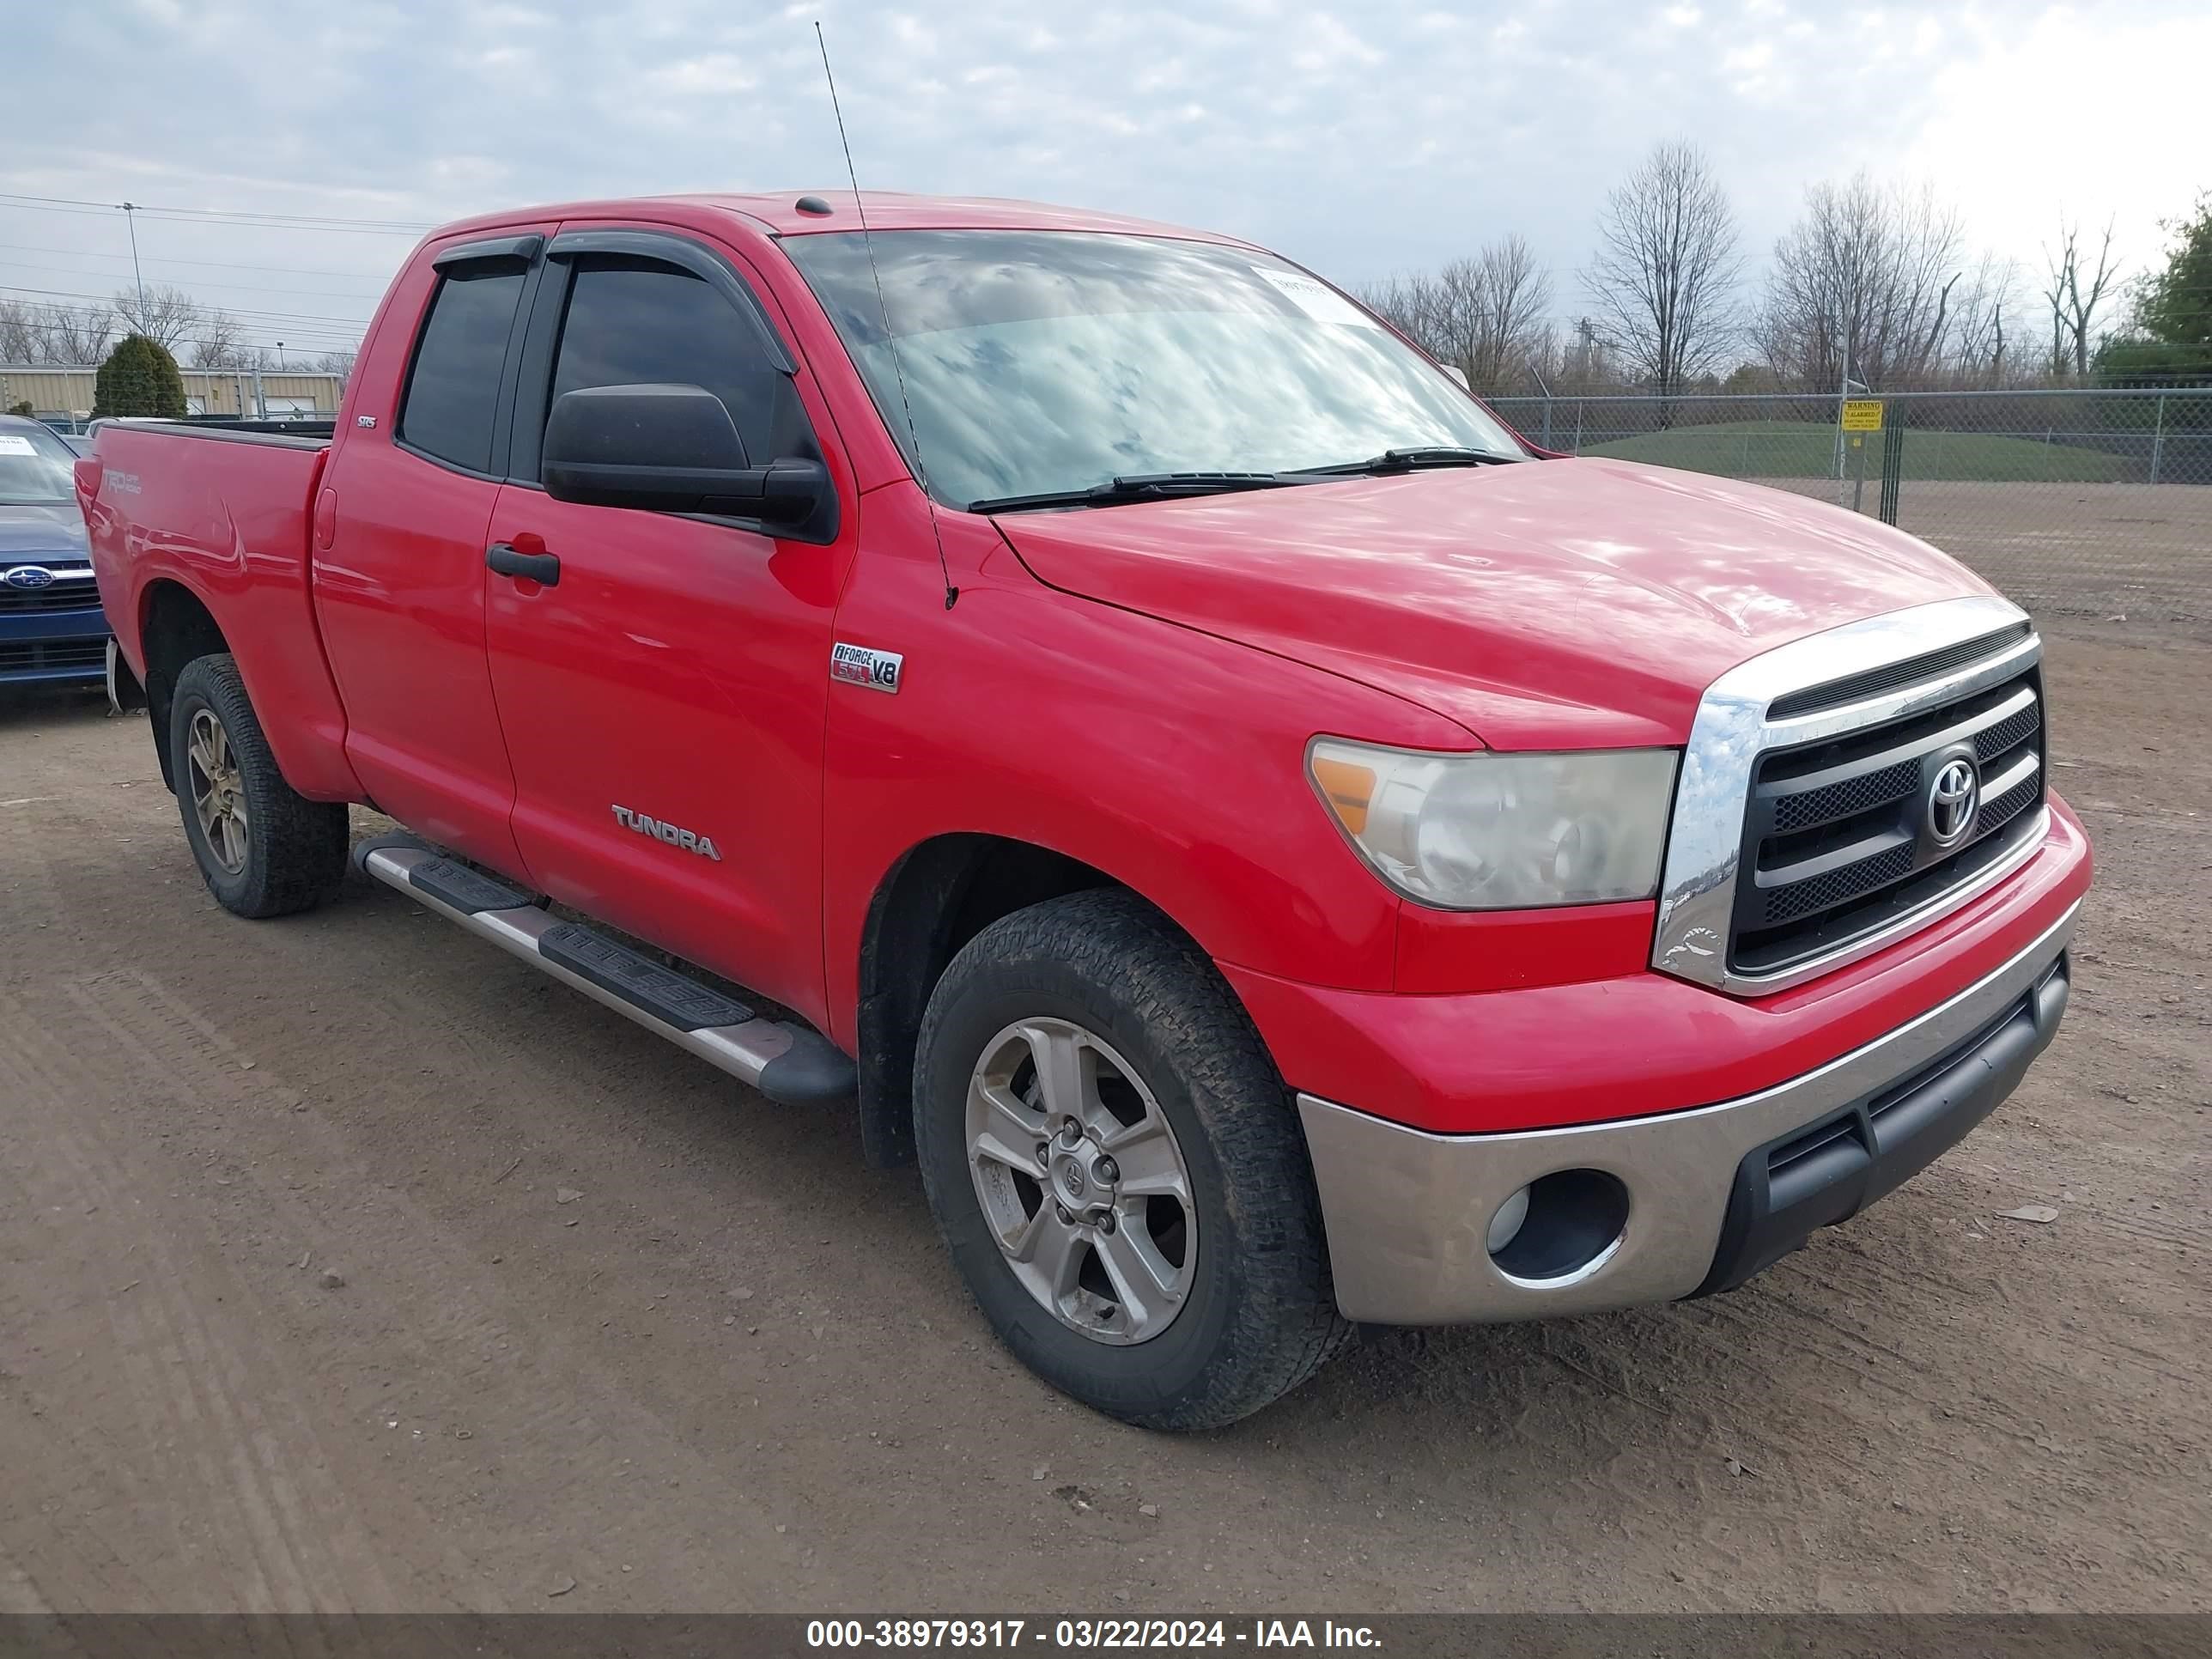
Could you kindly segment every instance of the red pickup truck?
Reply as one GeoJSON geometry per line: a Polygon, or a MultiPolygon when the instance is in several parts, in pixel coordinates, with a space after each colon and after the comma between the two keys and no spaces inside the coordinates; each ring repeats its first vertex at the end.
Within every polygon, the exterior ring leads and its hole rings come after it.
{"type": "Polygon", "coordinates": [[[246,917],[296,911],[331,894],[349,857],[348,802],[370,803],[412,832],[350,849],[366,873],[784,1103],[855,1103],[870,1158],[916,1163],[944,1238],[991,1325],[1039,1375],[1101,1411],[1164,1428],[1225,1424],[1298,1384],[1358,1322],[1492,1322],[1723,1291],[1898,1185],[1987,1115],[2055,1034],[2091,854],[2080,824],[2046,786],[2039,640],[2027,616],[1949,558],[1899,532],[1806,499],[1682,472],[1536,452],[1377,319],[1298,267],[1236,239],[1027,204],[842,195],[674,198],[580,204],[471,220],[426,239],[379,308],[331,441],[146,425],[106,427],[76,473],[106,612],[143,689],[190,847],[215,896],[246,917]]]}

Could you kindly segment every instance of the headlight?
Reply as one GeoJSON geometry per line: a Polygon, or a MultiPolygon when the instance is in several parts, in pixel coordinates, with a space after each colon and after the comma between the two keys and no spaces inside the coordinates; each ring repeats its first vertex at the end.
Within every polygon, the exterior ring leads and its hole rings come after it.
{"type": "Polygon", "coordinates": [[[1448,754],[1401,750],[1325,738],[1310,744],[1308,766],[1318,792],[1361,855],[1391,886],[1422,903],[1451,909],[1508,909],[1651,897],[1656,893],[1678,756],[1673,750],[1629,750],[1533,754],[1448,754]]]}

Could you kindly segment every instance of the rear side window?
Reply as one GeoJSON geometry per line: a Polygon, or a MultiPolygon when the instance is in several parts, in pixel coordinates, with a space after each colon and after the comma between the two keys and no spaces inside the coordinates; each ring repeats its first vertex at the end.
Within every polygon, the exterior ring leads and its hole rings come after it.
{"type": "Polygon", "coordinates": [[[462,268],[442,276],[422,333],[401,413],[398,434],[408,445],[459,466],[481,472],[489,471],[495,410],[510,331],[526,277],[519,269],[471,270],[462,268]]]}
{"type": "Polygon", "coordinates": [[[720,294],[699,276],[647,260],[601,256],[575,270],[556,362],[552,394],[608,385],[692,384],[715,394],[726,407],[756,466],[778,457],[811,452],[803,411],[785,376],[763,356],[755,331],[720,294]]]}

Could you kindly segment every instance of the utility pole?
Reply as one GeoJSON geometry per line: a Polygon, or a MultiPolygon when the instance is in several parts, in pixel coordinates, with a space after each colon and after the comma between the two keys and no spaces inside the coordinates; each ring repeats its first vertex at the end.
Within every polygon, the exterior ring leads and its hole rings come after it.
{"type": "Polygon", "coordinates": [[[143,334],[147,325],[147,306],[135,234],[135,213],[137,209],[137,204],[126,201],[118,204],[126,216],[126,224],[130,228],[130,237],[134,268],[134,276],[139,307],[138,328],[143,334]]]}

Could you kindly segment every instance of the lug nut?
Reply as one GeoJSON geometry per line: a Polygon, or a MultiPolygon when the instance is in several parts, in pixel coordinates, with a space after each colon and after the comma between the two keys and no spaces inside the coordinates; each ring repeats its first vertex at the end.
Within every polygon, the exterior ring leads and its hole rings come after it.
{"type": "Polygon", "coordinates": [[[1060,1135],[1063,1144],[1072,1147],[1079,1143],[1082,1138],[1081,1126],[1074,1117],[1071,1116],[1063,1121],[1060,1135]]]}
{"type": "Polygon", "coordinates": [[[1051,1153],[1049,1144],[1044,1141],[1038,1141],[1036,1146],[1036,1156],[1037,1162],[1041,1164],[1048,1163],[1051,1153]]]}
{"type": "Polygon", "coordinates": [[[1114,1212],[1108,1210],[1100,1214],[1097,1219],[1097,1225],[1103,1233],[1110,1235],[1115,1232],[1117,1226],[1117,1220],[1114,1212]]]}
{"type": "Polygon", "coordinates": [[[1118,1165],[1111,1157],[1101,1157],[1094,1166],[1094,1173],[1099,1181],[1109,1184],[1118,1181],[1118,1165]]]}
{"type": "Polygon", "coordinates": [[[1072,1212],[1064,1205],[1055,1205],[1057,1218],[1063,1225],[1073,1225],[1075,1222],[1075,1218],[1072,1212]]]}

